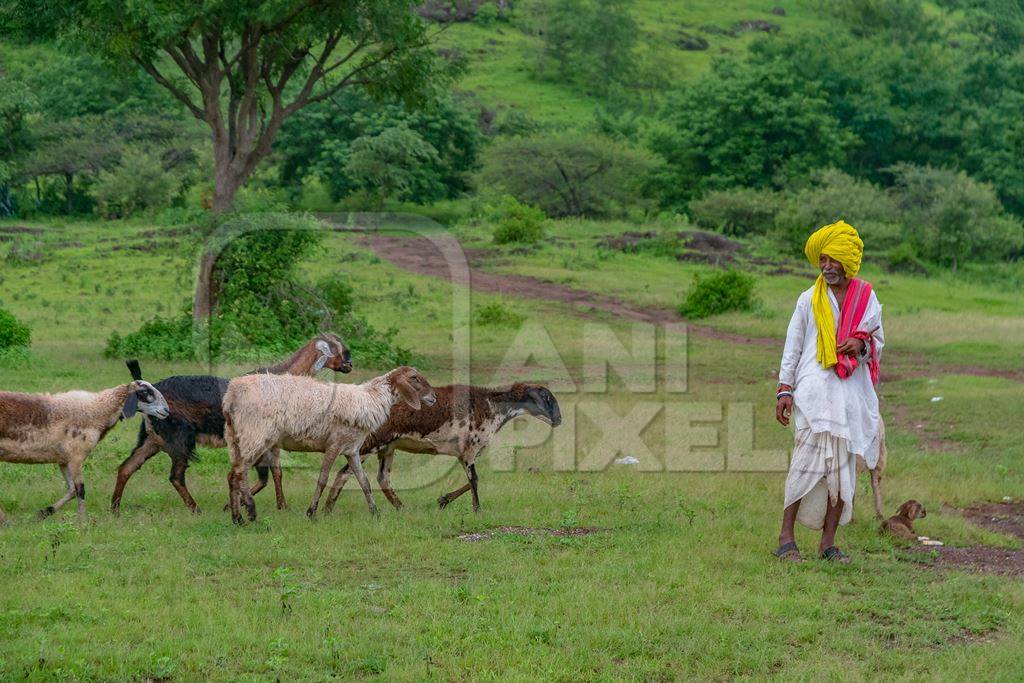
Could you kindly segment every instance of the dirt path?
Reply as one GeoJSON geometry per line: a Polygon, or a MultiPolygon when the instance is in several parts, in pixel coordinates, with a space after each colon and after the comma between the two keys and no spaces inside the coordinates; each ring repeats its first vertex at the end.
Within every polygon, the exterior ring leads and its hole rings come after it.
{"type": "MultiPolygon", "coordinates": [[[[362,243],[372,249],[381,258],[411,272],[469,285],[476,291],[559,302],[571,305],[577,312],[584,315],[597,311],[609,313],[617,317],[656,325],[685,322],[675,310],[663,308],[641,307],[617,298],[521,275],[492,273],[481,268],[486,259],[485,252],[478,250],[466,250],[469,267],[469,283],[451,276],[447,262],[442,254],[428,239],[420,237],[397,237],[378,233],[361,238],[362,243]]],[[[883,371],[883,381],[951,374],[998,377],[1024,382],[1024,370],[1002,370],[973,366],[935,363],[920,353],[901,351],[883,371]]],[[[783,339],[758,337],[718,330],[706,325],[687,323],[688,330],[697,336],[734,343],[776,348],[781,352],[783,339]]]]}

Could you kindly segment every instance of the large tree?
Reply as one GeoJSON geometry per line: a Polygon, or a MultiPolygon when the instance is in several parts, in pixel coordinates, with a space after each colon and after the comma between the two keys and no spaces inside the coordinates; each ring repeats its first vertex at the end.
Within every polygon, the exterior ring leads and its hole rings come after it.
{"type": "MultiPolygon", "coordinates": [[[[190,113],[209,127],[213,146],[214,212],[230,211],[237,191],[267,155],[283,122],[310,103],[331,98],[348,86],[359,85],[372,94],[415,99],[427,93],[443,72],[433,67],[436,60],[423,22],[411,11],[416,0],[264,0],[238,3],[221,0],[70,0],[56,4],[48,0],[8,0],[2,7],[0,23],[30,38],[59,38],[83,45],[117,63],[137,65],[185,106],[190,113]]],[[[204,254],[193,310],[196,318],[206,318],[217,299],[210,282],[216,254],[204,254]]]]}

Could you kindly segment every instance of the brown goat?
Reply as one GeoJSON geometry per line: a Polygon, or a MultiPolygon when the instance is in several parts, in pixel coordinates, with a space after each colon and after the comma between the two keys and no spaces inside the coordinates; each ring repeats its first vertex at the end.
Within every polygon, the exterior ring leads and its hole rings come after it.
{"type": "MultiPolygon", "coordinates": [[[[560,409],[556,399],[547,388],[536,384],[517,383],[509,387],[495,389],[458,385],[436,388],[437,401],[435,405],[415,412],[402,405],[395,405],[387,421],[366,440],[361,450],[362,460],[377,453],[379,461],[378,481],[384,494],[395,508],[401,508],[402,503],[390,484],[390,473],[395,450],[412,453],[450,455],[458,459],[468,477],[467,485],[439,497],[438,504],[443,508],[467,491],[472,491],[474,512],[480,510],[475,460],[501,427],[513,418],[523,414],[530,414],[554,426],[561,423],[560,409]]],[[[327,511],[331,510],[351,473],[344,466],[338,473],[325,505],[327,511]]]]}

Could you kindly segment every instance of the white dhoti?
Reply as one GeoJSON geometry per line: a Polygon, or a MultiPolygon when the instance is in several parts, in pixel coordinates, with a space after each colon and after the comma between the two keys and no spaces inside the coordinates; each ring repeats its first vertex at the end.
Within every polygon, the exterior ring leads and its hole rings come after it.
{"type": "Polygon", "coordinates": [[[848,451],[846,440],[826,432],[813,433],[810,428],[797,431],[794,450],[786,483],[784,508],[797,501],[801,501],[796,520],[810,529],[822,529],[828,504],[834,505],[841,499],[844,504],[838,524],[847,524],[852,517],[856,480],[856,456],[848,451]]]}

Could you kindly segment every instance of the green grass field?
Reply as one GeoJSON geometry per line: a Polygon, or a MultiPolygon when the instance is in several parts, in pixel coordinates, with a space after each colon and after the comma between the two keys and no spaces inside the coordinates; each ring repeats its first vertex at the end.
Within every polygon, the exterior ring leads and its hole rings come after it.
{"type": "MultiPolygon", "coordinates": [[[[274,511],[269,493],[257,497],[258,520],[239,529],[224,512],[227,453],[203,448],[187,479],[204,514],[191,516],[167,481],[169,458],[157,455],[129,483],[118,519],[107,512],[116,468],[135,442],[137,422],[117,426],[86,463],[89,520],[80,525],[71,507],[43,522],[34,515],[63,491],[56,467],[0,464],[0,503],[11,521],[0,533],[0,680],[321,680],[329,678],[483,680],[499,678],[577,680],[720,678],[839,679],[1015,679],[1024,653],[1024,592],[1019,579],[946,567],[942,554],[914,553],[877,533],[866,478],[859,483],[856,522],[840,529],[839,543],[855,560],[851,566],[773,561],[784,472],[664,472],[670,442],[664,410],[641,433],[655,461],[604,467],[618,453],[592,452],[607,424],[596,424],[579,405],[598,403],[623,416],[642,403],[723,405],[723,419],[709,422],[718,444],[699,451],[709,460],[725,456],[730,411],[754,404],[753,447],[785,450],[792,434],[774,423],[774,376],[791,304],[810,283],[811,271],[775,276],[757,271],[761,310],[703,321],[712,328],[778,341],[740,343],[705,335],[690,335],[688,392],[631,393],[623,383],[650,370],[641,364],[612,379],[608,393],[583,394],[564,386],[556,390],[564,415],[576,408],[577,458],[596,458],[597,466],[573,471],[557,461],[554,440],[526,449],[495,448],[481,463],[482,512],[473,515],[467,496],[438,511],[436,496],[462,484],[462,472],[451,471],[425,486],[399,490],[407,506],[397,513],[374,491],[383,514],[373,520],[356,488],[347,489],[334,513],[311,522],[303,515],[319,464],[314,455],[285,456],[288,511],[274,511]],[[501,533],[472,543],[458,537],[504,526],[598,530],[587,535],[501,533]]],[[[989,546],[1016,551],[1018,539],[974,526],[958,510],[975,502],[1020,498],[1024,489],[1021,382],[983,373],[1021,367],[1023,306],[1019,294],[943,276],[929,279],[883,273],[869,263],[864,274],[875,281],[885,308],[888,380],[880,388],[889,429],[890,462],[885,483],[886,510],[913,496],[929,509],[915,529],[954,547],[989,546]]],[[[15,225],[39,229],[45,255],[39,263],[11,264],[0,241],[0,304],[33,328],[31,354],[0,361],[0,389],[20,391],[97,389],[126,381],[124,363],[101,356],[108,334],[131,331],[153,314],[177,312],[189,296],[189,251],[163,227],[99,222],[52,225],[0,222],[0,234],[15,225]]],[[[537,276],[658,308],[675,307],[704,267],[654,255],[614,253],[597,247],[597,237],[638,228],[624,224],[560,223],[542,249],[526,253],[494,248],[479,234],[459,234],[465,245],[483,250],[482,269],[537,276]]],[[[330,271],[349,276],[359,297],[357,310],[378,328],[396,327],[435,385],[451,380],[451,299],[468,293],[441,280],[405,272],[348,235],[333,235],[302,269],[313,280],[330,271]]],[[[471,293],[471,311],[499,302],[514,322],[472,327],[471,369],[474,382],[492,383],[526,327],[545,330],[571,378],[582,380],[586,326],[605,325],[627,340],[631,326],[597,310],[581,314],[564,303],[471,293]]],[[[201,364],[142,361],[146,378],[205,371],[201,364]]],[[[423,456],[398,455],[394,483],[407,486],[423,466],[423,456]]],[[[555,380],[561,370],[537,361],[521,371],[524,379],[555,380]]],[[[505,432],[546,435],[521,417],[505,432]]],[[[815,536],[802,528],[797,537],[806,553],[817,545],[815,536]]],[[[356,359],[355,381],[380,373],[356,359]]],[[[249,369],[225,364],[223,374],[249,369]]]]}

